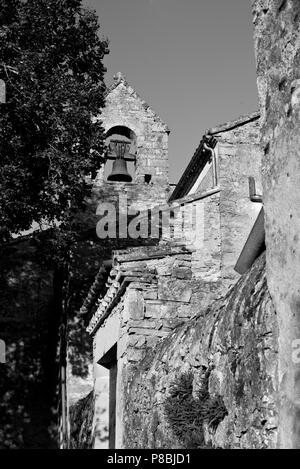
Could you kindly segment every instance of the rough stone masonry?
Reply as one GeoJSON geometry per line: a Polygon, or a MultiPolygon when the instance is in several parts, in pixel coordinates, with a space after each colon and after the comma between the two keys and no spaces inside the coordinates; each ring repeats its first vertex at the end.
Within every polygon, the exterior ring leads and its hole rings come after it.
{"type": "MultiPolygon", "coordinates": [[[[180,324],[150,350],[135,352],[141,347],[134,341],[130,372],[122,382],[122,421],[124,426],[117,440],[121,447],[173,447],[272,448],[277,447],[300,448],[300,365],[292,358],[300,339],[300,283],[299,254],[300,203],[299,182],[300,168],[299,157],[300,53],[299,25],[300,3],[294,0],[254,0],[253,11],[262,129],[263,167],[262,173],[266,236],[266,274],[264,270],[264,257],[259,258],[252,267],[226,295],[203,309],[199,306],[197,315],[180,324]]],[[[146,323],[149,331],[157,327],[147,316],[146,322],[136,324],[138,332],[144,332],[146,323]]],[[[230,269],[235,253],[230,253],[230,269]]]]}
{"type": "Polygon", "coordinates": [[[253,0],[253,12],[255,47],[257,62],[257,78],[262,117],[262,144],[264,149],[263,166],[263,193],[265,214],[267,257],[267,281],[278,316],[279,332],[279,437],[278,446],[284,448],[300,448],[300,361],[293,359],[295,350],[300,338],[300,161],[300,36],[299,32],[300,4],[299,0],[253,0]]]}
{"type": "Polygon", "coordinates": [[[200,184],[199,191],[171,203],[196,203],[201,217],[195,227],[195,241],[192,246],[182,238],[179,243],[162,239],[158,246],[142,246],[115,252],[110,275],[88,329],[94,337],[94,361],[95,371],[101,366],[114,370],[117,362],[117,371],[111,396],[115,396],[111,408],[115,410],[115,424],[110,425],[112,436],[111,447],[123,448],[224,446],[229,447],[262,447],[273,446],[276,439],[276,414],[274,402],[276,393],[276,346],[275,313],[271,303],[263,301],[267,292],[264,276],[261,282],[253,272],[239,283],[233,296],[226,297],[220,304],[212,301],[225,295],[237,278],[234,266],[257,213],[257,207],[249,200],[248,176],[253,175],[259,183],[260,175],[259,123],[257,115],[241,119],[208,131],[217,137],[219,187],[205,192],[200,184]],[[183,423],[193,434],[188,442],[172,431],[175,417],[165,418],[165,406],[176,409],[179,415],[185,405],[189,407],[191,398],[193,408],[199,422],[193,430],[193,415],[183,423]],[[172,406],[173,379],[177,377],[187,382],[189,399],[178,406],[172,406]],[[207,345],[206,339],[219,329],[219,320],[223,314],[226,324],[220,331],[220,341],[215,348],[207,345]],[[161,366],[159,350],[161,340],[168,355],[168,365],[161,366]],[[144,366],[149,359],[157,373],[155,378],[146,372],[144,366]],[[177,337],[181,324],[187,322],[186,333],[177,337]],[[197,365],[198,356],[206,356],[202,364],[197,365]],[[164,393],[160,393],[160,382],[164,382],[164,393]],[[203,429],[210,421],[207,435],[203,429]],[[221,337],[227,329],[232,333],[221,337]],[[216,378],[221,382],[214,388],[216,378]],[[205,331],[200,338],[199,330],[205,331]],[[153,398],[147,399],[148,391],[153,398]],[[247,310],[247,318],[242,317],[247,310]],[[253,348],[257,341],[258,349],[253,348]],[[200,390],[204,397],[199,397],[200,390]]]}
{"type": "Polygon", "coordinates": [[[251,268],[228,293],[225,297],[212,303],[208,309],[193,306],[197,312],[196,316],[178,327],[140,362],[138,369],[128,382],[124,392],[127,397],[124,415],[124,447],[129,448],[272,448],[276,447],[277,433],[277,324],[275,311],[266,285],[265,268],[265,258],[264,253],[251,268]]]}

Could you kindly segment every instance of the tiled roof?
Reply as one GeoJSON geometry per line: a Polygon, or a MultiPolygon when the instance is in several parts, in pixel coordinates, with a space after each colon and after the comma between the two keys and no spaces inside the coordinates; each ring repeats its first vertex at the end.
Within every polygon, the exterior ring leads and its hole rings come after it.
{"type": "Polygon", "coordinates": [[[99,295],[99,283],[97,277],[94,284],[96,288],[92,288],[93,292],[87,299],[85,307],[91,308],[96,305],[94,313],[86,330],[91,334],[94,334],[118,303],[123,295],[129,283],[133,282],[146,283],[152,284],[157,282],[156,272],[148,268],[144,261],[158,259],[168,256],[190,253],[190,250],[183,246],[175,246],[170,243],[166,243],[165,245],[149,247],[145,246],[138,248],[130,248],[126,250],[118,250],[114,252],[113,267],[110,272],[106,284],[107,288],[102,292],[102,296],[97,298],[94,293],[97,289],[99,295]]]}
{"type": "Polygon", "coordinates": [[[210,152],[206,151],[204,147],[204,143],[206,143],[210,146],[214,147],[215,143],[216,144],[214,137],[208,138],[204,136],[194,154],[190,162],[169,199],[169,202],[173,201],[180,198],[184,197],[194,185],[199,175],[205,166],[210,156],[210,152]]]}
{"type": "Polygon", "coordinates": [[[210,146],[214,146],[216,142],[214,135],[231,130],[235,128],[246,124],[255,120],[259,119],[260,115],[257,111],[246,116],[242,116],[237,119],[208,130],[206,132],[187,167],[170,197],[169,202],[176,200],[176,199],[184,197],[194,185],[199,175],[203,169],[209,157],[209,153],[203,147],[204,141],[210,146]]]}

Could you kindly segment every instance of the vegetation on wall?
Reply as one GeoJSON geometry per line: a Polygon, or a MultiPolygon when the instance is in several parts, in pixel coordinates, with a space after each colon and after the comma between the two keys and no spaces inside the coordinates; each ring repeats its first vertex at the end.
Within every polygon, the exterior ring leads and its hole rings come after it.
{"type": "Polygon", "coordinates": [[[193,373],[189,372],[181,375],[171,386],[170,393],[164,405],[164,409],[169,423],[174,434],[177,438],[184,448],[191,449],[204,448],[208,447],[205,442],[204,433],[204,424],[206,423],[211,430],[215,431],[220,423],[227,415],[227,411],[222,396],[210,396],[208,387],[210,374],[211,370],[206,369],[201,381],[201,385],[196,398],[193,395],[193,373]]]}

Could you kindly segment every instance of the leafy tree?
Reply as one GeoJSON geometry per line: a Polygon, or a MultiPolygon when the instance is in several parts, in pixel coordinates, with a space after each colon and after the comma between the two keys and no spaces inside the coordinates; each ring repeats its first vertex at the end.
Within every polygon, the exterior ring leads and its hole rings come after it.
{"type": "Polygon", "coordinates": [[[99,120],[95,119],[104,103],[105,86],[103,79],[105,71],[102,60],[108,52],[108,41],[99,37],[99,26],[96,14],[82,7],[81,0],[0,0],[0,78],[6,82],[6,104],[0,104],[0,245],[10,239],[13,234],[30,229],[33,223],[64,226],[80,208],[89,190],[89,176],[94,174],[102,163],[103,141],[103,129],[99,120]]]}
{"type": "MultiPolygon", "coordinates": [[[[100,121],[95,119],[104,104],[104,57],[108,52],[108,42],[99,37],[99,24],[95,13],[83,8],[80,0],[0,0],[0,78],[6,82],[6,103],[0,105],[0,235],[2,288],[0,292],[2,311],[26,317],[34,309],[37,315],[28,322],[28,331],[23,352],[18,345],[19,330],[14,323],[5,325],[5,333],[11,343],[10,360],[13,364],[2,379],[0,412],[4,430],[0,434],[0,447],[29,447],[38,444],[45,448],[49,444],[48,425],[54,417],[50,409],[57,408],[57,354],[58,330],[62,329],[61,338],[67,333],[70,344],[75,350],[72,364],[78,374],[85,375],[91,352],[89,341],[85,342],[83,318],[78,319],[76,314],[99,266],[94,259],[99,258],[100,244],[93,247],[85,237],[81,245],[71,236],[78,228],[75,215],[82,221],[79,230],[86,226],[85,220],[90,216],[84,212],[90,189],[90,178],[103,162],[103,130],[100,121]],[[33,223],[53,227],[40,235],[20,242],[8,243],[13,234],[30,229],[33,223]],[[68,324],[68,330],[60,327],[68,324]],[[35,310],[36,297],[39,304],[35,310]]],[[[66,343],[62,341],[59,359],[63,359],[66,352],[66,343]]]]}

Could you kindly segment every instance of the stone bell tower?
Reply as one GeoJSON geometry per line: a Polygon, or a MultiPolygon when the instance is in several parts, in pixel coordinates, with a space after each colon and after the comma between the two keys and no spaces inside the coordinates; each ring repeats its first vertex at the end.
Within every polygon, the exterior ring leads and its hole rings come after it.
{"type": "MultiPolygon", "coordinates": [[[[88,322],[98,307],[92,303],[95,296],[105,296],[110,277],[109,273],[113,268],[113,250],[129,250],[136,246],[147,244],[158,244],[158,238],[150,239],[150,233],[147,227],[147,240],[142,236],[134,238],[129,229],[130,223],[135,216],[132,212],[148,216],[150,209],[166,204],[170,194],[168,171],[168,146],[169,128],[128,83],[122,75],[118,74],[114,79],[112,86],[107,90],[105,107],[98,117],[105,129],[106,163],[99,171],[94,182],[89,210],[92,214],[88,221],[93,233],[102,240],[93,244],[101,248],[95,261],[99,264],[100,269],[91,288],[92,294],[88,294],[80,312],[88,322]],[[103,238],[99,233],[98,226],[107,218],[116,227],[115,231],[103,230],[103,238]],[[107,215],[105,211],[108,205],[116,208],[107,215]],[[96,212],[97,222],[93,217],[96,212]],[[125,218],[123,212],[128,211],[125,218]]],[[[109,407],[110,447],[114,447],[115,433],[114,419],[116,415],[112,410],[115,406],[117,371],[117,347],[113,346],[107,363],[102,366],[95,361],[93,374],[95,403],[95,414],[102,416],[94,421],[96,435],[106,427],[106,413],[100,413],[109,407]],[[105,399],[107,374],[109,369],[109,406],[105,399]]],[[[113,323],[111,330],[105,329],[106,338],[110,341],[118,334],[119,323],[113,323]]],[[[75,395],[78,386],[69,383],[69,395],[75,395]]],[[[95,447],[103,447],[103,443],[96,436],[95,447]]],[[[89,264],[95,259],[88,259],[89,264]]],[[[105,347],[107,342],[103,341],[105,347]]]]}
{"type": "Polygon", "coordinates": [[[137,93],[120,73],[114,77],[114,82],[107,92],[106,99],[106,105],[99,118],[102,122],[106,134],[107,162],[105,166],[100,169],[95,182],[94,194],[97,200],[111,201],[116,199],[120,193],[126,194],[128,201],[128,207],[138,210],[144,210],[165,203],[169,196],[168,157],[168,142],[169,130],[167,126],[161,119],[137,93]]]}

